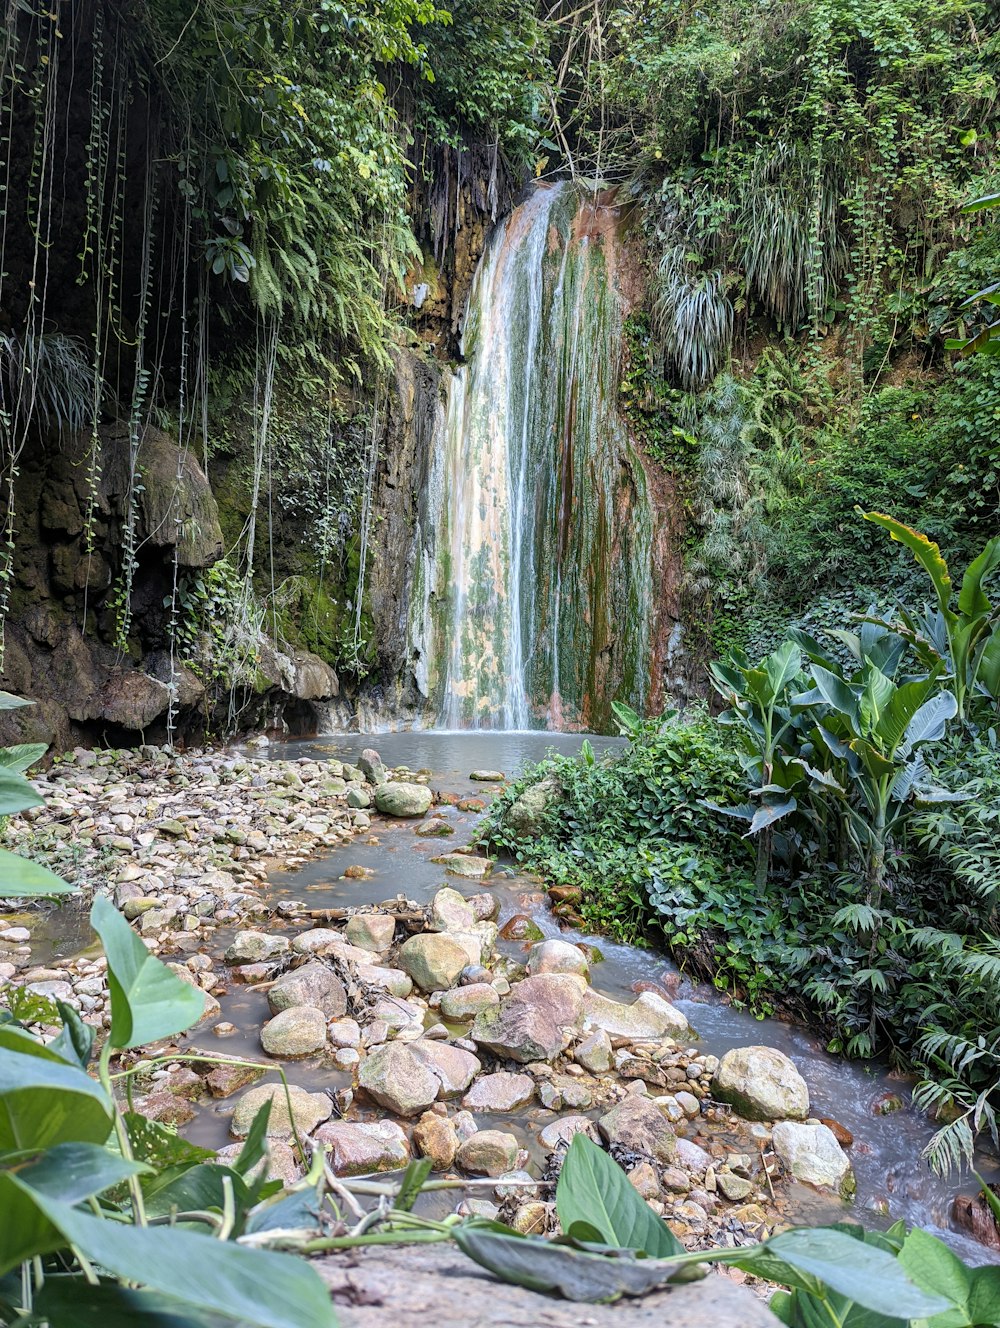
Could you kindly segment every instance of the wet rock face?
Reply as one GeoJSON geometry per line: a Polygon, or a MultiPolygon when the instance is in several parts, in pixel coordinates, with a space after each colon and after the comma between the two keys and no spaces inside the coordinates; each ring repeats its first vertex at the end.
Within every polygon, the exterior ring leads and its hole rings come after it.
{"type": "Polygon", "coordinates": [[[280,1083],[265,1085],[248,1090],[238,1102],[230,1124],[230,1133],[236,1138],[245,1138],[249,1132],[257,1113],[266,1101],[271,1103],[267,1131],[268,1138],[288,1139],[293,1135],[292,1120],[300,1135],[307,1135],[332,1114],[332,1103],[325,1093],[310,1093],[298,1086],[289,1085],[287,1099],[284,1086],[280,1083]],[[288,1100],[291,1100],[291,1117],[288,1108],[288,1100]]]}
{"type": "Polygon", "coordinates": [[[266,1023],[261,1030],[261,1044],[268,1054],[276,1057],[297,1058],[314,1054],[326,1046],[326,1016],[322,1010],[307,1004],[296,1004],[284,1010],[266,1023]]]}
{"type": "Polygon", "coordinates": [[[775,1153],[793,1176],[800,1181],[819,1187],[831,1189],[847,1198],[854,1192],[854,1180],[849,1161],[832,1132],[824,1125],[783,1120],[775,1124],[772,1134],[772,1142],[775,1153]]]}
{"type": "Polygon", "coordinates": [[[443,990],[452,986],[470,961],[467,950],[456,940],[446,933],[424,933],[412,937],[403,944],[398,953],[398,961],[403,969],[423,991],[443,990]]]}
{"type": "Polygon", "coordinates": [[[566,974],[546,974],[527,978],[516,984],[498,1007],[485,1009],[477,1016],[470,1031],[471,1038],[498,1054],[519,1062],[550,1061],[570,1044],[583,1019],[585,983],[580,978],[566,974]]]}
{"type": "Polygon", "coordinates": [[[343,983],[322,961],[313,960],[285,974],[276,981],[268,992],[268,1002],[273,1012],[277,1013],[295,1006],[317,1006],[327,1018],[335,1019],[347,1014],[347,997],[343,983]]]}
{"type": "Polygon", "coordinates": [[[427,1110],[437,1099],[441,1086],[438,1076],[405,1045],[400,1043],[389,1043],[372,1049],[362,1062],[358,1075],[358,1082],[378,1104],[404,1117],[417,1115],[427,1110]]]}
{"type": "Polygon", "coordinates": [[[746,1118],[754,1120],[803,1120],[809,1115],[809,1097],[807,1085],[791,1060],[778,1050],[763,1045],[732,1049],[723,1056],[713,1081],[713,1092],[721,1100],[729,1103],[746,1118]]]}
{"type": "Polygon", "coordinates": [[[462,1106],[469,1110],[487,1112],[503,1112],[514,1111],[530,1103],[535,1096],[535,1082],[529,1075],[500,1071],[479,1078],[462,1100],[462,1106]]]}
{"type": "Polygon", "coordinates": [[[317,1142],[330,1146],[332,1167],[336,1175],[346,1177],[365,1175],[378,1172],[399,1170],[407,1165],[410,1157],[409,1143],[403,1129],[393,1121],[383,1120],[375,1122],[331,1122],[320,1127],[314,1136],[317,1142]]]}

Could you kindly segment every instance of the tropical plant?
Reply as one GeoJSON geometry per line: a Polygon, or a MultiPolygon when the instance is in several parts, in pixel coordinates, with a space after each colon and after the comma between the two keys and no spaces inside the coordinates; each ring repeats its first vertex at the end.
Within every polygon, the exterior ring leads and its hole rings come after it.
{"type": "Polygon", "coordinates": [[[107,1323],[257,1325],[261,1328],[333,1328],[334,1320],[326,1288],[311,1268],[283,1254],[246,1247],[247,1238],[282,1219],[280,1183],[267,1183],[263,1170],[269,1103],[258,1115],[238,1158],[230,1168],[215,1161],[211,1152],[183,1143],[161,1127],[123,1110],[115,1098],[111,1065],[115,1053],[182,1032],[202,1016],[204,994],[183,982],[151,954],[111,903],[98,897],[90,914],[107,959],[112,1023],[98,1059],[96,1079],[88,1072],[94,1051],[95,1034],[66,1003],[57,1003],[64,1027],[46,1043],[9,1015],[0,1024],[0,1196],[5,1217],[0,1229],[0,1318],[9,1323],[66,1323],[90,1316],[107,1323]]]}
{"type": "MultiPolygon", "coordinates": [[[[0,816],[9,816],[42,805],[43,801],[31,783],[24,776],[24,772],[47,752],[47,744],[19,744],[0,749],[0,816]]],[[[43,866],[4,849],[0,849],[0,898],[18,898],[36,896],[52,896],[71,893],[74,888],[43,866]]],[[[31,706],[34,702],[0,691],[0,712],[31,706]]]]}
{"type": "Polygon", "coordinates": [[[982,585],[1000,566],[1000,537],[991,538],[965,571],[956,604],[949,569],[938,545],[919,532],[889,516],[874,512],[861,515],[888,531],[892,539],[906,546],[929,577],[938,603],[935,611],[927,607],[919,614],[900,608],[901,624],[893,624],[893,629],[908,641],[923,664],[929,669],[946,670],[946,680],[955,698],[957,717],[962,725],[968,721],[972,704],[977,695],[985,695],[995,703],[1000,702],[1000,608],[995,610],[982,585]]]}

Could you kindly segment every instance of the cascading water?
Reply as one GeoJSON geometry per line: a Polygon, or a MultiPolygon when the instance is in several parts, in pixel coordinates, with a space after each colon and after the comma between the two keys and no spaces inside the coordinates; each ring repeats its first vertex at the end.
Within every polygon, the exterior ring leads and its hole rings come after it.
{"type": "Polygon", "coordinates": [[[602,727],[613,699],[641,707],[649,687],[652,589],[652,518],[646,476],[617,412],[622,310],[617,284],[617,210],[567,184],[537,187],[495,237],[476,275],[470,296],[463,343],[464,365],[451,377],[445,421],[432,461],[411,627],[415,675],[439,726],[508,729],[602,727]]]}

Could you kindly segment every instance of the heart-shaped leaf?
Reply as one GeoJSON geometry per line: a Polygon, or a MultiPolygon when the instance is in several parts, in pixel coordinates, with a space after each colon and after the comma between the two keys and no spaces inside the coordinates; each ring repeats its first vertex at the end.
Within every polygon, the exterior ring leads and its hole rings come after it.
{"type": "Polygon", "coordinates": [[[51,1054],[27,1054],[4,1047],[0,1051],[0,1151],[37,1150],[67,1141],[104,1143],[112,1127],[112,1107],[101,1087],[79,1068],[51,1058],[51,1054]]]}
{"type": "Polygon", "coordinates": [[[599,1238],[607,1245],[640,1251],[653,1259],[683,1253],[683,1247],[666,1225],[639,1195],[620,1166],[605,1152],[583,1134],[576,1134],[573,1138],[560,1171],[556,1194],[557,1211],[563,1231],[571,1235],[576,1224],[585,1224],[599,1233],[599,1238]]]}

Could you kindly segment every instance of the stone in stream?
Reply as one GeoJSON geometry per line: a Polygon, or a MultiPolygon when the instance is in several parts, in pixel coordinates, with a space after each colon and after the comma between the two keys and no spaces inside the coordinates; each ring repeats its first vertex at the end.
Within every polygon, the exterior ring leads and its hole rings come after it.
{"type": "Polygon", "coordinates": [[[360,1025],[352,1018],[344,1018],[335,1020],[328,1025],[328,1041],[332,1047],[340,1049],[355,1049],[361,1045],[362,1035],[360,1025]]]}
{"type": "Polygon", "coordinates": [[[443,865],[450,874],[467,878],[480,879],[489,876],[493,868],[493,860],[476,855],[455,852],[441,855],[430,860],[435,863],[443,865]]]}
{"type": "Polygon", "coordinates": [[[458,891],[449,887],[445,887],[435,892],[430,905],[430,924],[435,931],[464,932],[472,931],[477,921],[475,911],[470,902],[458,891]]]}
{"type": "Polygon", "coordinates": [[[506,776],[502,771],[481,769],[471,772],[469,778],[474,781],[481,782],[505,782],[506,776]]]}
{"type": "Polygon", "coordinates": [[[765,1046],[750,1046],[730,1050],[722,1058],[712,1082],[712,1093],[717,1099],[730,1103],[745,1119],[758,1120],[805,1119],[809,1113],[809,1097],[807,1085],[791,1060],[777,1049],[765,1046]]]}
{"type": "Polygon", "coordinates": [[[527,968],[530,975],[549,973],[572,973],[589,979],[589,965],[587,959],[576,946],[558,939],[549,939],[533,945],[528,955],[527,968]]]}
{"type": "Polygon", "coordinates": [[[515,914],[499,929],[499,935],[502,940],[528,941],[532,942],[544,940],[544,934],[536,922],[528,914],[515,914]]]}
{"type": "Polygon", "coordinates": [[[586,985],[580,977],[567,974],[546,974],[527,978],[516,985],[497,1007],[484,1009],[476,1018],[470,1030],[471,1039],[501,1055],[523,1062],[552,1060],[570,1044],[580,1027],[583,1016],[583,996],[586,985]]]}
{"type": "Polygon", "coordinates": [[[413,984],[409,976],[400,969],[384,967],[372,964],[354,963],[351,968],[358,981],[382,989],[392,996],[399,998],[407,998],[413,992],[413,984]]]}
{"type": "Polygon", "coordinates": [[[472,909],[477,922],[488,922],[495,921],[500,911],[500,901],[498,896],[487,890],[465,898],[466,902],[472,909]]]}
{"type": "Polygon", "coordinates": [[[376,785],[381,785],[387,782],[388,777],[384,766],[378,752],[372,749],[365,749],[358,760],[358,768],[369,783],[376,785]]]}
{"type": "Polygon", "coordinates": [[[423,1114],[413,1127],[413,1142],[421,1156],[430,1158],[433,1170],[444,1171],[451,1167],[455,1159],[460,1142],[458,1133],[452,1121],[431,1109],[423,1114]]]}
{"type": "Polygon", "coordinates": [[[401,1116],[419,1115],[437,1100],[441,1085],[438,1075],[407,1046],[399,1043],[389,1043],[373,1048],[362,1063],[358,1075],[358,1084],[379,1104],[401,1116]]]}
{"type": "Polygon", "coordinates": [[[513,1169],[516,1165],[519,1148],[517,1139],[513,1134],[496,1130],[478,1131],[460,1145],[456,1157],[457,1165],[470,1174],[497,1177],[513,1169]]]}
{"type": "Polygon", "coordinates": [[[455,827],[442,817],[430,817],[415,828],[414,833],[421,837],[446,837],[455,834],[455,827]]]}
{"type": "Polygon", "coordinates": [[[677,1139],[674,1131],[661,1111],[649,1099],[637,1094],[631,1094],[597,1121],[600,1133],[609,1146],[621,1146],[632,1152],[642,1153],[664,1164],[672,1162],[677,1148],[677,1139]]]}
{"type": "Polygon", "coordinates": [[[345,944],[345,939],[342,933],[334,929],[325,927],[315,927],[292,938],[291,947],[296,954],[306,954],[321,955],[345,944]]]}
{"type": "Polygon", "coordinates": [[[451,989],[442,994],[440,1006],[441,1014],[447,1019],[461,1021],[475,1017],[483,1009],[499,1005],[501,999],[494,988],[484,981],[451,989]]]}
{"type": "Polygon", "coordinates": [[[409,1044],[409,1049],[419,1062],[426,1066],[438,1079],[440,1086],[437,1095],[439,1099],[448,1099],[460,1096],[469,1086],[482,1068],[480,1060],[470,1052],[446,1042],[422,1038],[409,1044]]]}
{"type": "Polygon", "coordinates": [[[855,1190],[855,1182],[849,1161],[832,1132],[825,1125],[782,1120],[775,1124],[772,1134],[772,1145],[777,1156],[788,1170],[797,1180],[819,1187],[832,1189],[845,1198],[850,1197],[855,1190]]]}
{"type": "Polygon", "coordinates": [[[598,1029],[581,1040],[574,1049],[572,1054],[575,1061],[585,1069],[595,1074],[606,1074],[610,1072],[613,1062],[613,1054],[610,1036],[602,1029],[598,1029]]]}
{"type": "Polygon", "coordinates": [[[252,963],[264,961],[283,955],[288,951],[290,943],[287,937],[248,930],[237,932],[232,942],[227,949],[224,957],[226,962],[231,964],[252,963]]]}
{"type": "Polygon", "coordinates": [[[395,920],[390,914],[366,913],[352,915],[347,922],[345,930],[346,939],[352,946],[379,954],[386,952],[391,948],[395,934],[395,920]]]}
{"type": "Polygon", "coordinates": [[[208,992],[201,989],[195,976],[186,965],[174,963],[168,963],[167,967],[183,982],[202,991],[204,1002],[203,1012],[198,1021],[199,1025],[217,1017],[221,1012],[220,1002],[208,992]]]}
{"type": "Polygon", "coordinates": [[[601,1029],[613,1037],[623,1037],[635,1041],[656,1040],[667,1034],[676,1035],[688,1031],[687,1019],[666,1000],[651,992],[642,992],[630,1006],[610,999],[588,988],[583,999],[586,1025],[601,1029]]]}
{"type": "Polygon", "coordinates": [[[296,1005],[282,1011],[262,1026],[260,1037],[262,1046],[268,1054],[276,1057],[295,1058],[314,1054],[322,1050],[326,1043],[326,1016],[321,1009],[307,1005],[296,1005]]]}
{"type": "Polygon", "coordinates": [[[753,1183],[748,1179],[725,1172],[720,1172],[716,1177],[717,1190],[730,1202],[742,1202],[746,1200],[753,1194],[754,1188],[753,1183]]]}
{"type": "Polygon", "coordinates": [[[318,1143],[330,1145],[332,1167],[336,1176],[350,1177],[403,1169],[410,1159],[409,1145],[405,1134],[399,1125],[389,1119],[372,1122],[329,1122],[318,1129],[314,1137],[318,1143]]]}
{"type": "Polygon", "coordinates": [[[285,973],[272,985],[268,993],[268,1003],[274,1014],[298,1006],[317,1006],[327,1018],[338,1018],[347,1013],[347,998],[345,988],[339,977],[320,960],[313,960],[298,968],[285,973]]]}
{"type": "Polygon", "coordinates": [[[552,803],[559,797],[560,791],[558,783],[553,779],[549,778],[529,787],[514,801],[505,814],[504,821],[517,837],[524,839],[536,838],[541,831],[544,814],[552,803]]]}
{"type": "Polygon", "coordinates": [[[264,1073],[264,1067],[256,1068],[249,1066],[223,1063],[205,1076],[205,1083],[213,1097],[225,1098],[257,1079],[264,1073]]]}
{"type": "Polygon", "coordinates": [[[426,814],[432,804],[432,792],[424,785],[401,781],[394,781],[380,785],[375,792],[375,804],[378,811],[388,816],[402,818],[421,817],[426,814]]]}
{"type": "Polygon", "coordinates": [[[583,1133],[594,1142],[598,1142],[598,1134],[596,1124],[587,1117],[580,1115],[567,1115],[546,1125],[540,1132],[539,1140],[547,1150],[552,1151],[563,1143],[568,1144],[576,1134],[583,1133]]]}
{"type": "Polygon", "coordinates": [[[676,1144],[675,1159],[677,1164],[684,1167],[686,1171],[694,1175],[703,1175],[712,1164],[713,1159],[707,1151],[692,1141],[682,1137],[677,1139],[676,1144]]]}
{"type": "Polygon", "coordinates": [[[292,1136],[292,1120],[301,1135],[309,1134],[322,1122],[328,1119],[332,1111],[331,1099],[324,1093],[310,1093],[298,1086],[290,1085],[287,1090],[292,1112],[290,1118],[284,1085],[280,1083],[259,1086],[248,1090],[238,1102],[230,1124],[230,1133],[236,1138],[245,1138],[249,1132],[257,1113],[266,1101],[272,1103],[267,1129],[267,1137],[283,1139],[292,1136]]]}
{"type": "Polygon", "coordinates": [[[423,933],[411,937],[400,947],[397,958],[400,965],[419,987],[425,991],[444,990],[454,985],[462,971],[470,962],[467,948],[446,933],[436,933],[423,933]]]}
{"type": "Polygon", "coordinates": [[[359,788],[350,788],[346,794],[346,803],[348,807],[357,810],[364,810],[370,808],[372,804],[372,800],[370,795],[366,790],[359,788]]]}
{"type": "Polygon", "coordinates": [[[535,1082],[529,1075],[502,1071],[498,1071],[481,1077],[475,1082],[462,1100],[462,1106],[472,1111],[489,1112],[505,1112],[514,1111],[529,1104],[534,1098],[535,1082]]]}

